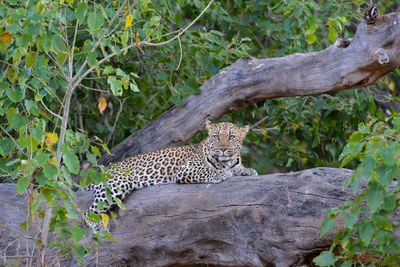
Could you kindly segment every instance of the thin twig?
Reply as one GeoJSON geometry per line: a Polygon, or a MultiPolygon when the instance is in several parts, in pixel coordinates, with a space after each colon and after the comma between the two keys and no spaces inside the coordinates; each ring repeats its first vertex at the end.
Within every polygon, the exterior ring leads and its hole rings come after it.
{"type": "MultiPolygon", "coordinates": [[[[108,93],[108,92],[107,90],[103,90],[95,88],[85,86],[81,84],[79,86],[84,88],[88,90],[91,90],[100,92],[104,93],[108,93]]],[[[98,79],[97,77],[96,79],[98,79]]]]}
{"type": "Polygon", "coordinates": [[[60,71],[62,75],[65,80],[68,80],[68,78],[64,72],[61,65],[59,65],[59,64],[50,54],[45,51],[45,53],[55,64],[60,71]]]}
{"type": "Polygon", "coordinates": [[[175,68],[176,72],[179,68],[182,60],[183,55],[183,51],[181,41],[179,36],[178,39],[178,40],[180,48],[180,57],[178,65],[176,69],[175,68]]]}
{"type": "Polygon", "coordinates": [[[249,132],[250,131],[252,130],[260,124],[267,120],[269,117],[270,116],[265,116],[265,117],[258,121],[253,125],[249,128],[249,132]]]}
{"type": "Polygon", "coordinates": [[[196,18],[188,25],[180,31],[179,32],[179,33],[172,38],[166,41],[158,43],[154,43],[143,41],[145,42],[140,42],[144,45],[153,46],[160,46],[165,45],[169,43],[178,38],[184,33],[200,18],[212,4],[214,0],[211,0],[208,4],[196,18]]]}
{"type": "Polygon", "coordinates": [[[115,119],[114,122],[114,123],[109,134],[109,140],[111,140],[111,138],[116,128],[117,123],[120,115],[122,111],[124,103],[125,102],[127,98],[125,98],[121,100],[118,98],[117,98],[120,104],[120,106],[115,119]]]}
{"type": "Polygon", "coordinates": [[[60,119],[61,119],[61,116],[57,114],[56,114],[49,109],[44,103],[42,100],[42,98],[40,101],[41,103],[50,114],[60,119]]]}
{"type": "Polygon", "coordinates": [[[78,23],[78,19],[76,22],[74,36],[72,45],[69,58],[69,78],[72,79],[73,77],[73,65],[74,51],[76,39],[77,33],[78,23]]]}

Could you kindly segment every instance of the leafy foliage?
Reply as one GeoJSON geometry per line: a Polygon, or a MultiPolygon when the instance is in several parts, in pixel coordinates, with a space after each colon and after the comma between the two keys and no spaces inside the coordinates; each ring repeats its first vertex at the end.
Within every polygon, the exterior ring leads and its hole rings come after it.
{"type": "MultiPolygon", "coordinates": [[[[331,251],[337,247],[341,256],[335,258],[336,260],[341,258],[349,260],[356,259],[363,254],[367,254],[371,256],[373,264],[378,264],[384,266],[396,266],[400,258],[400,246],[395,230],[399,228],[396,223],[400,186],[392,183],[400,174],[400,144],[399,140],[400,128],[400,115],[396,114],[386,118],[384,121],[379,121],[376,117],[370,116],[369,122],[360,124],[358,130],[352,134],[348,143],[341,154],[342,165],[346,165],[351,159],[356,159],[360,162],[351,179],[347,180],[344,187],[351,186],[356,198],[347,200],[344,205],[338,208],[327,209],[328,217],[324,219],[323,225],[324,233],[333,229],[333,224],[340,214],[344,216],[344,230],[337,235],[331,247],[331,251]]],[[[316,262],[322,262],[324,256],[317,257],[316,262]]],[[[323,255],[332,255],[330,251],[323,255]]]]}

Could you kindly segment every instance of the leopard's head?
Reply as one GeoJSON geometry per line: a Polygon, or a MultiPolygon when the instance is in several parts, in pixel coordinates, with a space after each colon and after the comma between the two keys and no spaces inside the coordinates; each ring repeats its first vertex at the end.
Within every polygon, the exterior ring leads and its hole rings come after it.
{"type": "Polygon", "coordinates": [[[240,153],[242,146],[244,138],[249,129],[248,125],[242,128],[232,123],[228,122],[224,122],[213,124],[208,120],[206,120],[206,128],[208,131],[208,136],[206,140],[208,158],[221,163],[234,161],[235,160],[240,159],[240,153]]]}

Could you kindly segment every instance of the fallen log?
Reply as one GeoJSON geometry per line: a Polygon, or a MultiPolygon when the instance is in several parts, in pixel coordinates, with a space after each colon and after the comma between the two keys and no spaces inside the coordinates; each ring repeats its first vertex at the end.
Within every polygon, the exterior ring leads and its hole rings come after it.
{"type": "MultiPolygon", "coordinates": [[[[197,264],[201,266],[299,266],[310,261],[316,254],[330,246],[333,237],[333,233],[320,238],[321,224],[325,209],[338,206],[353,195],[350,189],[342,190],[343,182],[352,175],[351,169],[317,168],[298,172],[250,177],[233,177],[219,184],[172,184],[155,186],[133,192],[124,202],[126,210],[116,209],[118,226],[111,224],[111,232],[118,242],[105,240],[98,252],[86,257],[88,266],[111,266],[191,266],[197,264]]],[[[19,224],[25,220],[27,197],[18,195],[14,184],[0,184],[0,209],[7,214],[1,218],[0,235],[0,263],[11,256],[24,255],[25,247],[29,233],[20,233],[11,229],[19,229],[19,224]]],[[[79,205],[84,209],[90,205],[93,198],[91,192],[78,192],[79,205]]],[[[63,261],[62,266],[80,266],[72,261],[63,261]]]]}
{"type": "Polygon", "coordinates": [[[98,253],[87,257],[87,266],[95,266],[96,260],[99,266],[253,266],[299,266],[310,261],[320,251],[329,248],[333,237],[332,233],[320,238],[322,219],[325,215],[324,210],[330,207],[336,207],[352,196],[351,188],[342,192],[343,182],[352,175],[352,171],[345,169],[317,168],[298,172],[251,177],[236,177],[219,184],[178,185],[174,184],[155,186],[142,190],[135,191],[125,202],[126,210],[116,210],[119,227],[113,226],[111,233],[119,242],[105,241],[98,253]]]}

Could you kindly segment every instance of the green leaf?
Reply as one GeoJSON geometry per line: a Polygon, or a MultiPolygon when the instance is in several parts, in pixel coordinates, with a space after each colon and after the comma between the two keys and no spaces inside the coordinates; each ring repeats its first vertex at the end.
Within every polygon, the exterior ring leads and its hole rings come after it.
{"type": "Polygon", "coordinates": [[[107,80],[108,84],[109,84],[114,95],[118,96],[122,95],[122,83],[118,80],[117,80],[115,76],[110,76],[107,80]]]}
{"type": "Polygon", "coordinates": [[[56,195],[55,192],[56,190],[55,189],[43,188],[42,187],[41,191],[45,198],[47,202],[50,202],[55,195],[56,195]]]}
{"type": "Polygon", "coordinates": [[[314,34],[318,26],[316,25],[318,24],[313,24],[306,30],[305,35],[307,35],[314,34]]]}
{"type": "Polygon", "coordinates": [[[40,112],[40,108],[39,110],[37,103],[35,101],[31,100],[25,100],[25,106],[27,110],[27,111],[33,115],[38,116],[40,112]]]}
{"type": "Polygon", "coordinates": [[[45,35],[46,36],[40,36],[38,39],[38,48],[42,51],[48,52],[50,50],[51,46],[51,42],[49,36],[45,35]]]}
{"type": "Polygon", "coordinates": [[[400,117],[395,117],[392,121],[393,124],[396,131],[399,132],[400,132],[400,117]]]}
{"type": "Polygon", "coordinates": [[[335,43],[335,42],[337,38],[337,33],[335,28],[333,27],[329,27],[329,33],[328,37],[331,42],[334,43],[335,43]]]}
{"type": "Polygon", "coordinates": [[[115,199],[115,200],[117,204],[120,209],[125,209],[125,207],[121,200],[118,198],[115,199]]]}
{"type": "Polygon", "coordinates": [[[44,175],[43,171],[42,171],[38,173],[35,179],[36,179],[37,183],[38,182],[41,187],[42,185],[42,187],[46,185],[49,179],[50,178],[48,178],[44,175]]]}
{"type": "Polygon", "coordinates": [[[78,174],[80,167],[80,163],[78,157],[74,154],[70,152],[64,152],[62,156],[64,162],[70,172],[74,174],[78,174]]]}
{"type": "Polygon", "coordinates": [[[87,59],[88,64],[90,67],[95,65],[96,63],[97,57],[97,53],[98,52],[94,51],[89,53],[88,52],[87,59]]]}
{"type": "Polygon", "coordinates": [[[373,181],[367,185],[366,192],[366,200],[367,204],[370,208],[372,213],[375,213],[377,210],[382,204],[384,193],[383,191],[377,182],[373,181]]]}
{"type": "Polygon", "coordinates": [[[140,92],[140,91],[136,84],[134,83],[130,83],[130,89],[134,92],[140,92]]]}
{"type": "Polygon", "coordinates": [[[8,68],[6,72],[7,77],[11,84],[18,78],[18,73],[19,73],[18,69],[14,68],[8,68]]]}
{"type": "Polygon", "coordinates": [[[394,210],[396,207],[396,196],[392,195],[388,196],[385,196],[384,198],[384,202],[382,208],[388,211],[394,211],[394,210]]]}
{"type": "Polygon", "coordinates": [[[334,228],[334,222],[331,218],[327,217],[323,219],[322,224],[321,236],[328,232],[329,231],[333,230],[334,228]]]}
{"type": "Polygon", "coordinates": [[[359,184],[362,177],[362,169],[360,165],[355,171],[351,180],[351,184],[354,196],[355,195],[358,191],[359,184]]]}
{"type": "Polygon", "coordinates": [[[32,137],[36,139],[38,141],[40,141],[42,139],[43,135],[42,129],[40,128],[34,127],[31,131],[31,133],[32,137]]]}
{"type": "Polygon", "coordinates": [[[374,215],[373,218],[375,225],[381,229],[388,230],[388,231],[392,231],[393,229],[393,227],[391,219],[385,216],[379,215],[374,215]]]}
{"type": "Polygon", "coordinates": [[[114,68],[111,66],[106,66],[103,71],[103,75],[104,73],[106,75],[114,72],[114,68]]]}
{"type": "Polygon", "coordinates": [[[97,165],[97,163],[96,156],[94,154],[90,153],[86,153],[86,157],[89,162],[93,165],[97,165]]]}
{"type": "Polygon", "coordinates": [[[78,20],[78,21],[81,25],[85,20],[85,16],[88,8],[88,4],[83,2],[82,2],[78,4],[76,10],[75,9],[76,16],[78,20]]]}
{"type": "Polygon", "coordinates": [[[156,25],[160,22],[160,17],[158,16],[154,16],[150,18],[150,26],[152,27],[156,25]]]}
{"type": "Polygon", "coordinates": [[[344,213],[345,224],[345,228],[346,227],[350,229],[352,229],[354,224],[356,223],[358,215],[358,213],[348,214],[349,213],[344,213]]]}
{"type": "Polygon", "coordinates": [[[20,130],[19,129],[27,124],[27,120],[26,117],[18,114],[16,114],[12,116],[12,119],[10,123],[10,126],[16,130],[20,130]]]}
{"type": "Polygon", "coordinates": [[[52,178],[58,174],[58,169],[54,165],[48,164],[43,167],[43,172],[45,176],[45,177],[50,178],[52,178]]]}
{"type": "Polygon", "coordinates": [[[90,12],[88,16],[88,25],[90,30],[95,31],[99,31],[102,26],[104,22],[103,16],[100,13],[90,12]]]}
{"type": "Polygon", "coordinates": [[[22,176],[24,177],[19,178],[17,183],[16,186],[19,193],[20,194],[24,193],[28,186],[28,177],[26,176],[22,176]]]}
{"type": "Polygon", "coordinates": [[[360,237],[363,243],[367,246],[370,244],[372,237],[375,231],[375,229],[372,223],[370,222],[365,222],[360,226],[359,235],[360,233],[360,237]]]}
{"type": "Polygon", "coordinates": [[[316,35],[312,34],[310,34],[309,36],[308,34],[306,41],[307,39],[308,44],[312,44],[317,40],[316,35]]]}
{"type": "Polygon", "coordinates": [[[69,230],[71,233],[71,237],[74,242],[79,242],[84,236],[86,232],[85,230],[76,225],[73,225],[69,230]]]}
{"type": "Polygon", "coordinates": [[[85,253],[85,249],[81,246],[73,244],[72,247],[73,250],[78,256],[79,257],[81,258],[84,257],[85,253]]]}
{"type": "Polygon", "coordinates": [[[67,55],[64,53],[60,51],[60,52],[57,53],[56,57],[57,61],[61,67],[64,64],[67,58],[67,55]]]}
{"type": "Polygon", "coordinates": [[[23,90],[20,88],[14,88],[10,86],[6,90],[6,94],[9,99],[13,102],[16,103],[21,101],[25,96],[25,90],[23,90]]]}
{"type": "Polygon", "coordinates": [[[34,160],[40,165],[42,165],[49,161],[50,155],[46,153],[40,153],[38,154],[34,157],[34,160]]]}
{"type": "Polygon", "coordinates": [[[126,30],[121,36],[121,43],[125,46],[127,45],[128,37],[128,31],[126,30]]]}
{"type": "Polygon", "coordinates": [[[339,257],[334,256],[331,252],[327,251],[324,251],[317,257],[313,259],[313,262],[319,266],[334,266],[335,263],[338,258],[339,257]]]}
{"type": "Polygon", "coordinates": [[[57,51],[63,51],[63,42],[60,36],[56,35],[53,35],[52,38],[52,44],[53,48],[57,51]]]}
{"type": "Polygon", "coordinates": [[[100,173],[93,169],[92,168],[89,174],[90,175],[93,182],[97,184],[98,184],[102,181],[102,177],[100,173]]]}
{"type": "Polygon", "coordinates": [[[91,148],[92,152],[98,156],[99,157],[101,157],[101,154],[99,150],[96,146],[91,146],[91,148]]]}
{"type": "Polygon", "coordinates": [[[26,32],[26,33],[23,34],[22,39],[22,44],[23,46],[27,46],[31,41],[32,43],[33,38],[31,34],[26,32]]]}
{"type": "Polygon", "coordinates": [[[38,52],[32,51],[25,57],[25,66],[26,68],[33,67],[34,67],[35,63],[36,63],[37,53],[38,52]]]}

